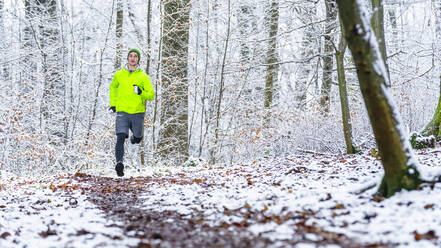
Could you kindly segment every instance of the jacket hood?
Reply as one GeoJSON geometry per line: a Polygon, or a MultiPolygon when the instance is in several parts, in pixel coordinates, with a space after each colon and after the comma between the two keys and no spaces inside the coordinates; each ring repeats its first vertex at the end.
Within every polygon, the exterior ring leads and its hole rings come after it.
{"type": "Polygon", "coordinates": [[[132,73],[132,72],[140,70],[141,68],[139,64],[137,66],[135,69],[136,70],[130,70],[128,66],[128,63],[126,63],[123,68],[129,72],[132,73]]]}

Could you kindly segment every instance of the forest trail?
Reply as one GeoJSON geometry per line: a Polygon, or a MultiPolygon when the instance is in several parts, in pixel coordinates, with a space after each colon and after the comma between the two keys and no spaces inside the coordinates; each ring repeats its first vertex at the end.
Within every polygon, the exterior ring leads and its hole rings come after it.
{"type": "MultiPolygon", "coordinates": [[[[377,159],[368,155],[302,155],[281,159],[271,159],[226,167],[218,166],[205,166],[189,168],[156,168],[156,173],[148,175],[144,172],[128,171],[128,177],[118,178],[113,175],[101,176],[90,173],[67,174],[41,179],[29,180],[10,178],[0,184],[0,247],[118,247],[380,247],[413,246],[436,247],[440,245],[441,222],[437,217],[441,210],[441,185],[424,185],[419,191],[402,192],[389,199],[379,199],[372,196],[382,175],[381,166],[377,159]]],[[[419,160],[428,168],[439,170],[439,158],[441,151],[419,153],[419,160]]]]}

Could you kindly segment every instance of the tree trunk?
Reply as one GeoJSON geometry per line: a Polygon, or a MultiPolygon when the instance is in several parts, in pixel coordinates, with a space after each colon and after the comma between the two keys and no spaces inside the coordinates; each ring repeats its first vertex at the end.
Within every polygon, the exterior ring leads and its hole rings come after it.
{"type": "Polygon", "coordinates": [[[306,102],[307,90],[309,85],[309,81],[311,70],[311,60],[314,53],[314,40],[313,36],[315,32],[313,24],[310,23],[312,17],[316,15],[316,3],[309,2],[305,4],[304,9],[300,10],[300,16],[303,16],[307,19],[302,22],[306,25],[304,30],[302,39],[300,57],[303,61],[299,68],[298,79],[296,80],[294,92],[296,105],[300,110],[304,110],[306,106],[306,102]]]}
{"type": "Polygon", "coordinates": [[[397,19],[395,11],[395,7],[394,4],[392,8],[391,6],[388,11],[389,21],[391,26],[392,32],[391,38],[389,38],[390,43],[392,43],[392,46],[390,47],[392,50],[392,52],[396,52],[398,49],[397,45],[398,35],[398,30],[397,19]]]}
{"type": "Polygon", "coordinates": [[[249,37],[254,30],[255,26],[254,16],[255,6],[248,1],[242,0],[240,3],[240,11],[238,15],[238,23],[240,35],[240,54],[241,58],[240,61],[242,62],[243,66],[250,62],[251,56],[251,49],[249,43],[250,42],[249,37]]]}
{"type": "Polygon", "coordinates": [[[323,70],[323,77],[322,82],[321,93],[320,104],[324,113],[328,113],[330,108],[330,93],[332,84],[333,56],[333,40],[332,35],[334,28],[335,30],[337,12],[335,0],[325,0],[326,10],[326,23],[324,39],[324,43],[323,70]]]}
{"type": "Polygon", "coordinates": [[[360,87],[372,126],[385,173],[381,184],[377,193],[388,198],[402,189],[412,190],[417,188],[421,182],[417,168],[417,160],[414,158],[413,153],[404,131],[404,127],[401,122],[399,114],[395,110],[392,101],[389,97],[389,89],[384,85],[388,80],[387,72],[379,50],[377,41],[366,17],[367,15],[360,7],[359,0],[337,0],[340,15],[345,31],[345,35],[355,63],[359,80],[360,87]]]}
{"type": "Polygon", "coordinates": [[[110,14],[108,27],[107,30],[106,35],[102,49],[100,49],[99,56],[99,69],[98,73],[97,84],[94,96],[94,101],[92,109],[92,114],[88,125],[86,137],[86,145],[88,142],[90,137],[91,131],[95,121],[98,104],[99,94],[101,86],[102,86],[104,73],[103,70],[103,66],[104,54],[106,50],[110,32],[111,30],[114,11],[114,8],[115,0],[113,0],[112,3],[112,10],[110,14]]]}
{"type": "MultiPolygon", "coordinates": [[[[274,88],[277,83],[277,37],[278,27],[279,11],[279,7],[278,0],[272,0],[271,7],[269,13],[269,34],[267,56],[267,65],[266,76],[264,106],[269,112],[273,104],[273,100],[274,88]]],[[[266,117],[266,124],[269,124],[270,120],[270,116],[269,113],[266,117]]]]}
{"type": "Polygon", "coordinates": [[[182,162],[188,159],[189,152],[188,147],[188,73],[187,65],[188,55],[189,27],[189,13],[190,11],[189,0],[167,0],[163,2],[164,8],[164,30],[162,56],[162,83],[161,124],[159,148],[160,154],[165,158],[178,162],[182,162]]]}
{"type": "MultiPolygon", "coordinates": [[[[0,32],[1,34],[5,34],[4,23],[4,0],[0,0],[0,32]]],[[[7,68],[5,62],[4,64],[4,60],[3,55],[0,59],[0,80],[6,80],[7,76],[7,68]]],[[[4,38],[2,38],[0,42],[0,47],[3,51],[4,48],[6,48],[6,39],[4,38]]]]}
{"type": "Polygon", "coordinates": [[[117,0],[116,5],[116,30],[115,34],[116,40],[116,48],[115,63],[114,67],[116,71],[120,69],[122,65],[121,60],[122,62],[122,47],[123,23],[123,4],[122,0],[117,0]]]}
{"type": "MultiPolygon", "coordinates": [[[[23,32],[23,39],[21,47],[22,52],[21,57],[24,58],[19,61],[20,65],[20,68],[28,68],[27,73],[20,71],[20,82],[35,82],[35,74],[37,71],[37,65],[33,57],[37,46],[37,41],[36,37],[35,30],[32,25],[34,18],[38,12],[38,10],[33,1],[35,0],[24,0],[25,14],[25,18],[23,32]]],[[[33,84],[29,84],[29,87],[34,88],[33,84]]]]}
{"type": "Polygon", "coordinates": [[[218,147],[219,141],[220,124],[221,114],[221,110],[223,97],[225,80],[225,76],[224,71],[225,73],[226,60],[229,43],[230,34],[231,16],[231,2],[232,1],[228,0],[228,13],[227,30],[227,34],[225,42],[224,51],[221,69],[221,76],[218,96],[218,100],[216,108],[216,118],[215,116],[216,121],[214,139],[214,147],[212,153],[212,158],[211,160],[212,164],[216,164],[216,154],[215,150],[221,150],[222,147],[218,147]]]}
{"type": "Polygon", "coordinates": [[[44,78],[44,87],[42,99],[42,103],[40,107],[41,115],[43,119],[44,129],[49,136],[49,142],[53,144],[60,144],[66,136],[64,126],[59,123],[64,123],[65,119],[64,99],[66,86],[63,80],[61,70],[62,72],[62,45],[60,45],[60,30],[59,19],[57,9],[57,0],[42,0],[33,2],[38,6],[42,21],[39,26],[41,35],[40,40],[40,50],[42,57],[42,63],[44,78]]]}
{"type": "MultiPolygon", "coordinates": [[[[373,13],[371,23],[373,29],[376,37],[379,44],[379,48],[381,53],[382,58],[385,64],[387,72],[388,72],[388,77],[390,77],[389,72],[389,70],[387,62],[387,55],[386,44],[384,28],[384,15],[383,0],[371,0],[373,11],[373,13]]],[[[389,78],[386,83],[388,83],[387,86],[390,87],[390,78],[389,78]]]]}
{"type": "MultiPolygon", "coordinates": [[[[151,44],[151,15],[152,9],[151,4],[151,0],[147,0],[147,34],[146,32],[147,37],[146,62],[146,67],[145,72],[150,75],[150,64],[151,44]]],[[[140,144],[140,160],[142,165],[145,166],[145,139],[143,139],[140,144]]],[[[153,121],[152,126],[153,127],[154,126],[154,122],[153,121]]],[[[155,95],[156,93],[156,88],[155,90],[155,95]]],[[[147,107],[147,101],[145,104],[146,104],[147,107]]]]}
{"type": "Polygon", "coordinates": [[[135,13],[132,7],[132,1],[127,1],[128,15],[130,21],[133,27],[138,40],[139,45],[140,44],[144,43],[144,38],[140,29],[136,23],[136,18],[135,13]]]}
{"type": "MultiPolygon", "coordinates": [[[[421,133],[423,136],[427,136],[434,135],[437,140],[441,138],[441,76],[440,79],[440,93],[437,106],[433,116],[430,122],[426,125],[421,133]]],[[[435,27],[436,34],[435,36],[437,41],[441,40],[441,20],[440,22],[441,14],[441,2],[434,0],[432,2],[433,8],[435,12],[435,21],[436,29],[435,27]]],[[[440,59],[441,54],[439,42],[438,42],[434,42],[435,46],[434,50],[434,54],[435,58],[438,58],[438,70],[440,76],[441,74],[441,57],[440,59]]]]}
{"type": "Polygon", "coordinates": [[[208,132],[210,121],[205,121],[206,115],[206,111],[207,85],[207,77],[209,62],[209,54],[210,48],[209,44],[210,17],[210,11],[211,7],[210,4],[210,0],[207,0],[207,12],[206,10],[207,17],[205,35],[205,57],[203,79],[202,86],[201,107],[201,111],[199,141],[199,146],[198,159],[202,156],[205,138],[208,132]],[[204,120],[205,122],[205,133],[204,130],[204,120]]]}
{"type": "Polygon", "coordinates": [[[347,43],[344,34],[344,29],[341,25],[341,36],[338,48],[335,55],[336,57],[337,70],[339,90],[340,100],[341,106],[343,127],[344,135],[346,146],[346,152],[349,154],[354,154],[355,150],[352,139],[352,125],[349,110],[348,98],[345,75],[344,57],[347,46],[347,43]]]}

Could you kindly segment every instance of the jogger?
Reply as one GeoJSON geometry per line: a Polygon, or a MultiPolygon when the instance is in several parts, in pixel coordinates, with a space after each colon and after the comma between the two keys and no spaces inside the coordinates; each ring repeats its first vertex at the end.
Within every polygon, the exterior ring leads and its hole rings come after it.
{"type": "Polygon", "coordinates": [[[141,52],[134,48],[129,50],[127,57],[128,63],[121,69],[115,72],[112,83],[110,85],[110,110],[117,112],[116,121],[116,130],[117,141],[115,147],[115,157],[117,163],[115,167],[118,176],[124,176],[124,170],[123,160],[124,154],[124,142],[129,136],[129,129],[133,134],[130,140],[132,144],[136,144],[140,143],[143,137],[143,126],[145,111],[145,100],[150,101],[154,99],[154,91],[150,80],[148,76],[139,66],[139,61],[141,57],[141,52]]]}

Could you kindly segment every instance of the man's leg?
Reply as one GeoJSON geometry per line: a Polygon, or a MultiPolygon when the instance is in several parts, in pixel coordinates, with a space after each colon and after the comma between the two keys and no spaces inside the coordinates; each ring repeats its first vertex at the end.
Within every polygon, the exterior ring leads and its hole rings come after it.
{"type": "Polygon", "coordinates": [[[125,140],[128,136],[128,135],[124,133],[120,133],[118,134],[117,135],[117,139],[115,147],[115,155],[117,163],[120,162],[122,163],[123,162],[124,150],[124,146],[125,140]]]}
{"type": "Polygon", "coordinates": [[[123,173],[124,167],[123,163],[124,151],[124,146],[125,140],[128,136],[128,132],[130,123],[128,113],[119,112],[117,113],[115,129],[117,136],[117,141],[115,147],[115,156],[117,164],[116,163],[115,169],[117,173],[118,176],[124,176],[124,171],[123,173]]]}

